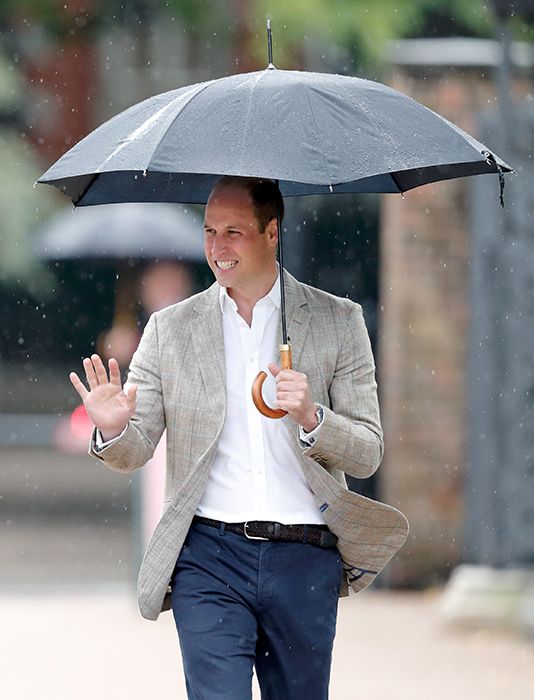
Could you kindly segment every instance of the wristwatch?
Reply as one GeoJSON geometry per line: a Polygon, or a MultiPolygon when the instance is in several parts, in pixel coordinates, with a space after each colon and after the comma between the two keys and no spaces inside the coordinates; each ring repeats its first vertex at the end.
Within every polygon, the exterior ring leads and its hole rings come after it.
{"type": "Polygon", "coordinates": [[[303,427],[302,429],[305,434],[308,434],[314,430],[316,430],[322,422],[324,417],[324,411],[322,407],[322,406],[316,404],[316,409],[315,414],[317,418],[317,426],[310,431],[306,431],[303,427]]]}

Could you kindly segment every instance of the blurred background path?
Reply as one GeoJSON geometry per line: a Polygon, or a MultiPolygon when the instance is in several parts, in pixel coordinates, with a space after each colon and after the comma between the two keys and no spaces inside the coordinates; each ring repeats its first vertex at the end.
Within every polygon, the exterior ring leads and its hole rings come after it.
{"type": "MultiPolygon", "coordinates": [[[[60,595],[46,592],[36,595],[4,594],[0,596],[0,617],[2,624],[0,655],[2,662],[1,696],[7,700],[85,700],[186,699],[177,641],[172,616],[166,612],[155,625],[139,617],[132,592],[120,587],[96,590],[77,590],[73,587],[60,595]]],[[[330,696],[334,700],[354,700],[359,697],[386,700],[465,700],[527,700],[534,697],[534,644],[504,633],[485,629],[467,632],[443,627],[439,615],[440,593],[411,594],[366,592],[341,601],[330,696]]]]}

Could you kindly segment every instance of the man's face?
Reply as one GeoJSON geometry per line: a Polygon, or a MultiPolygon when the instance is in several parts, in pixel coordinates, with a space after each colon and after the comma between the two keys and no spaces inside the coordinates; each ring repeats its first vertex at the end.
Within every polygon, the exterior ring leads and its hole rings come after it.
{"type": "Polygon", "coordinates": [[[255,215],[251,198],[247,191],[237,186],[223,186],[214,189],[207,203],[204,222],[206,259],[217,280],[220,285],[247,295],[254,294],[255,289],[263,289],[267,280],[272,280],[273,273],[276,269],[275,263],[277,240],[277,226],[274,220],[268,224],[265,231],[261,232],[255,215]]]}

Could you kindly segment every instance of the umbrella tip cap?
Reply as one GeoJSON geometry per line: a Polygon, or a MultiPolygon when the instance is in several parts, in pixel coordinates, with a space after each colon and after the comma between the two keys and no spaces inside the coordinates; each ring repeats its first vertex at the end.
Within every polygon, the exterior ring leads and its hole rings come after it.
{"type": "Polygon", "coordinates": [[[268,16],[267,21],[267,33],[268,55],[268,69],[274,69],[273,60],[272,39],[272,35],[270,18],[268,16]]]}

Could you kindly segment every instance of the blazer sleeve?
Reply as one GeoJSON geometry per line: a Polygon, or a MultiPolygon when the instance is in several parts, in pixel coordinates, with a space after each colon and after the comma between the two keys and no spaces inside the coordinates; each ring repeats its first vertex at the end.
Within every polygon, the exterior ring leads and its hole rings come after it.
{"type": "Polygon", "coordinates": [[[384,447],[377,393],[374,361],[370,342],[361,307],[356,304],[351,304],[351,311],[348,317],[346,330],[339,348],[334,374],[328,389],[330,407],[324,406],[324,419],[314,444],[304,449],[303,454],[314,459],[322,465],[341,470],[349,475],[359,478],[369,477],[376,471],[382,459],[384,447]]]}
{"type": "Polygon", "coordinates": [[[97,451],[94,433],[91,441],[89,454],[113,469],[128,472],[142,466],[151,458],[165,428],[165,419],[160,371],[157,315],[153,314],[148,321],[137,349],[132,359],[127,381],[138,385],[138,390],[136,410],[125,431],[118,439],[108,446],[97,451]]]}

